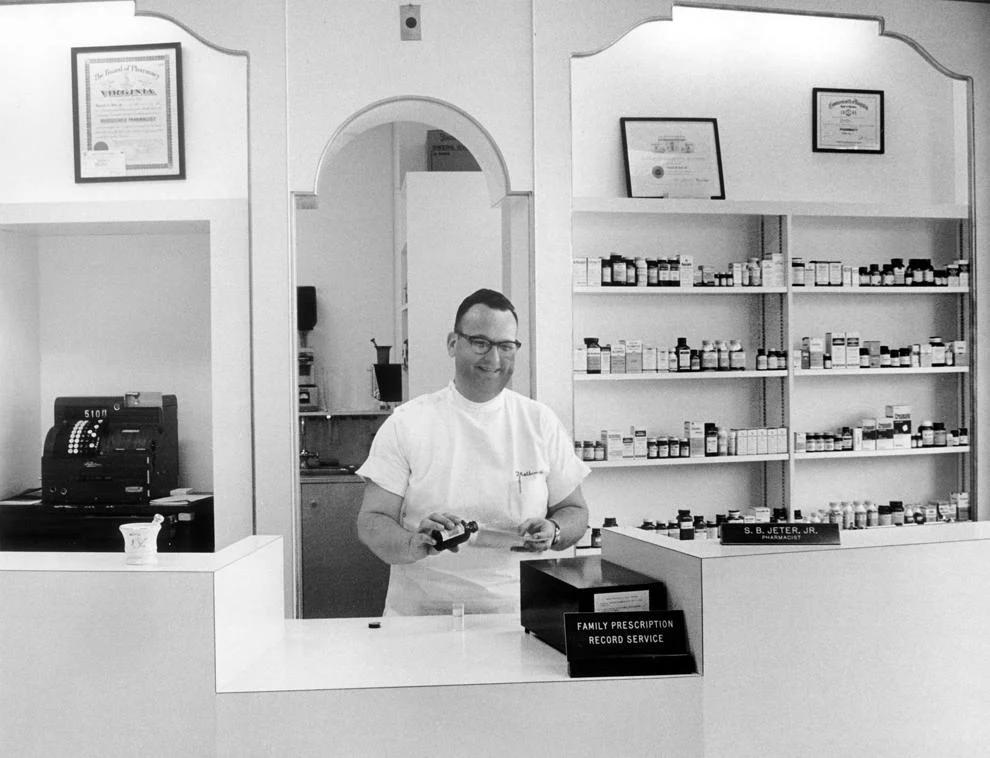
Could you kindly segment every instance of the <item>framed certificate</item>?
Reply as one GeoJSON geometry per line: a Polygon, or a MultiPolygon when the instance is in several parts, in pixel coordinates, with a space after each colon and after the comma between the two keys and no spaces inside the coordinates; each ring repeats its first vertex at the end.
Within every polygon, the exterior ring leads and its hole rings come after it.
{"type": "Polygon", "coordinates": [[[629,117],[620,119],[625,165],[627,196],[635,198],[690,198],[725,199],[717,123],[714,118],[637,118],[629,117]]]}
{"type": "Polygon", "coordinates": [[[71,48],[75,175],[76,183],[110,181],[185,179],[182,95],[181,47],[179,43],[71,48]]]}
{"type": "Polygon", "coordinates": [[[852,152],[874,154],[884,154],[884,91],[852,89],[813,88],[813,152],[852,152]]]}

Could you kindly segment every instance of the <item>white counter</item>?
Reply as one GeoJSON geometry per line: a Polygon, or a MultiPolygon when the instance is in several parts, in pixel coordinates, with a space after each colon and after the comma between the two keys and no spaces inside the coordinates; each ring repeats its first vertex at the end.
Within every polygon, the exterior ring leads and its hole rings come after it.
{"type": "Polygon", "coordinates": [[[990,722],[984,716],[990,701],[990,657],[986,643],[990,625],[990,524],[979,522],[842,532],[840,546],[721,545],[714,542],[679,541],[636,529],[608,529],[603,532],[603,554],[610,560],[665,582],[672,605],[684,609],[692,648],[703,672],[705,754],[713,756],[972,756],[985,755],[990,739],[990,722]]]}
{"type": "Polygon", "coordinates": [[[838,551],[852,549],[931,544],[990,539],[990,522],[957,522],[920,525],[888,526],[857,530],[840,530],[840,545],[797,545],[775,544],[722,545],[718,540],[701,539],[689,540],[678,540],[653,531],[628,528],[615,528],[604,531],[634,536],[639,540],[701,559],[718,558],[728,558],[776,553],[790,553],[816,551],[838,551]]]}
{"type": "Polygon", "coordinates": [[[632,529],[609,529],[603,534],[605,558],[665,581],[672,606],[686,611],[690,643],[704,675],[570,680],[564,655],[525,633],[514,616],[467,616],[464,631],[452,631],[450,617],[381,619],[381,629],[368,628],[369,619],[283,620],[281,538],[251,537],[219,553],[162,555],[156,567],[127,567],[121,554],[0,553],[0,753],[7,755],[132,755],[137,744],[145,755],[409,755],[421,744],[432,755],[463,755],[464,744],[430,737],[453,724],[471,725],[473,755],[672,755],[678,758],[815,755],[982,755],[990,741],[990,680],[985,640],[990,624],[990,539],[983,523],[843,534],[841,547],[795,548],[684,543],[632,529]]]}

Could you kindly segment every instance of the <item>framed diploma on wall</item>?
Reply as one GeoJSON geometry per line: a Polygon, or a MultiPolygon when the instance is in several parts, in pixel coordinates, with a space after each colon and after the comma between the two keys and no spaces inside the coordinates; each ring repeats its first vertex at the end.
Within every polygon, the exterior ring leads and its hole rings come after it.
{"type": "Polygon", "coordinates": [[[830,152],[878,154],[884,154],[884,91],[853,89],[813,88],[813,152],[830,152]]]}
{"type": "Polygon", "coordinates": [[[75,176],[76,183],[115,181],[185,179],[182,88],[181,49],[179,42],[137,45],[71,48],[75,176]]]}
{"type": "Polygon", "coordinates": [[[717,121],[713,118],[700,118],[622,117],[620,121],[628,198],[690,198],[721,199],[725,198],[717,121]]]}

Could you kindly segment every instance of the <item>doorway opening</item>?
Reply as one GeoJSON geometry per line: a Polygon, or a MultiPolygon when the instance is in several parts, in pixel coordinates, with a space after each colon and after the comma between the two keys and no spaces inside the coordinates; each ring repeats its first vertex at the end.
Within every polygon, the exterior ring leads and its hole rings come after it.
{"type": "Polygon", "coordinates": [[[294,192],[292,221],[296,286],[315,289],[315,321],[300,322],[300,351],[309,381],[297,436],[302,494],[297,544],[297,614],[302,617],[368,616],[380,614],[388,568],[358,542],[355,525],[363,484],[357,476],[345,488],[339,479],[318,487],[319,476],[331,468],[345,476],[364,460],[374,433],[390,409],[378,380],[383,362],[401,379],[401,401],[442,388],[453,374],[445,343],[459,301],[481,286],[503,291],[517,307],[522,348],[511,388],[528,396],[531,392],[531,354],[532,250],[531,193],[513,193],[504,157],[486,130],[468,114],[447,103],[429,98],[407,97],[377,102],[351,116],[333,133],[321,157],[312,192],[294,192]],[[439,139],[474,159],[468,170],[447,170],[429,159],[429,147],[439,139]],[[324,535],[324,523],[347,531],[347,535],[324,535]],[[321,510],[334,510],[334,519],[320,519],[321,510]],[[325,548],[332,538],[336,547],[331,556],[325,548]]]}

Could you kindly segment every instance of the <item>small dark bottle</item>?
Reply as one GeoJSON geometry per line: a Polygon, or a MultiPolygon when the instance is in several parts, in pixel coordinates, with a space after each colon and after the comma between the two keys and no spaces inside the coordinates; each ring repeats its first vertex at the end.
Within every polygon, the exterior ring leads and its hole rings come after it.
{"type": "Polygon", "coordinates": [[[477,532],[479,528],[477,522],[473,521],[463,522],[448,530],[440,529],[433,530],[430,535],[434,541],[434,547],[438,552],[460,544],[468,540],[471,534],[477,532]]]}

